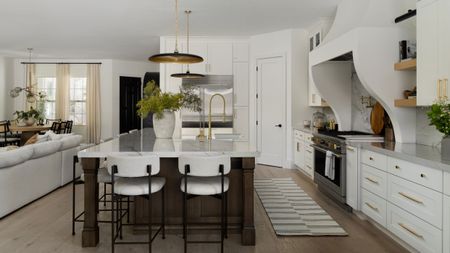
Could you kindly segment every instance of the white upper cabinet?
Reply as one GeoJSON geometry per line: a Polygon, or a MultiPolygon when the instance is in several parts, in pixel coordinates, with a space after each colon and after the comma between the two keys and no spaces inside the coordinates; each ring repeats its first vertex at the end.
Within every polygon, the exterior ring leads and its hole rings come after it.
{"type": "Polygon", "coordinates": [[[423,0],[417,3],[417,104],[420,106],[428,106],[438,99],[449,97],[450,93],[448,85],[448,81],[450,74],[450,51],[449,47],[450,39],[450,0],[423,0]]]}
{"type": "Polygon", "coordinates": [[[233,75],[233,48],[232,43],[211,42],[207,44],[208,52],[208,57],[206,70],[208,75],[233,75]]]}
{"type": "Polygon", "coordinates": [[[237,62],[233,64],[234,91],[234,105],[236,106],[247,107],[249,103],[248,104],[249,96],[249,64],[246,62],[237,62]]]}
{"type": "Polygon", "coordinates": [[[249,44],[245,42],[236,42],[238,43],[233,43],[233,62],[248,62],[249,60],[249,44]]]}
{"type": "MultiPolygon", "coordinates": [[[[207,72],[208,52],[208,48],[206,43],[196,42],[191,42],[189,48],[190,46],[189,52],[190,54],[194,54],[200,56],[204,59],[204,61],[200,63],[191,64],[189,65],[189,69],[191,73],[204,74],[208,73],[207,72]]],[[[184,66],[183,67],[185,73],[187,70],[187,65],[186,65],[184,66]]],[[[184,45],[185,43],[183,45],[186,49],[188,45],[184,45]]]]}

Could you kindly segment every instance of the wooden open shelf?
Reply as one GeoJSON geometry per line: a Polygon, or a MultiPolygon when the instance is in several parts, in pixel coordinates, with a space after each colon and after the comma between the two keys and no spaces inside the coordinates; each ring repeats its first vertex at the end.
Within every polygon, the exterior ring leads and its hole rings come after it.
{"type": "Polygon", "coordinates": [[[416,70],[416,67],[417,63],[416,59],[410,59],[412,60],[408,60],[397,63],[394,65],[394,69],[397,71],[415,70],[416,70]]]}
{"type": "Polygon", "coordinates": [[[395,107],[415,107],[417,106],[417,102],[416,98],[412,99],[399,99],[395,100],[395,107]]]}

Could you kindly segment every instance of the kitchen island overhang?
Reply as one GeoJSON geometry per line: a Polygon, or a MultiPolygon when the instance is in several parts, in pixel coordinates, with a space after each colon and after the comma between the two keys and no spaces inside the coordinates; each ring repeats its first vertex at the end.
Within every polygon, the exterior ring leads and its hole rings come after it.
{"type": "MultiPolygon", "coordinates": [[[[253,183],[254,179],[255,159],[259,154],[256,148],[246,141],[213,140],[204,142],[200,142],[194,139],[156,139],[152,129],[145,129],[138,132],[122,136],[113,140],[79,151],[78,156],[81,160],[85,180],[84,189],[84,199],[85,215],[82,236],[82,247],[96,247],[100,238],[97,216],[98,206],[98,191],[97,173],[100,166],[100,160],[105,158],[109,155],[158,155],[161,160],[161,170],[159,176],[166,177],[166,192],[165,196],[166,208],[166,223],[169,229],[181,227],[182,223],[182,194],[180,190],[181,175],[178,170],[178,157],[191,154],[200,155],[212,155],[223,154],[231,157],[230,189],[228,195],[228,225],[231,230],[237,230],[241,231],[242,245],[255,245],[254,208],[254,188],[253,183]]],[[[220,201],[210,197],[201,197],[189,202],[190,214],[188,218],[190,223],[206,225],[217,224],[220,218],[220,201]]],[[[147,203],[144,198],[135,197],[134,214],[135,222],[143,224],[147,221],[147,203]]],[[[152,211],[154,218],[159,220],[161,211],[158,205],[154,205],[152,211]]],[[[159,203],[160,195],[156,194],[154,198],[155,203],[159,203]]]]}

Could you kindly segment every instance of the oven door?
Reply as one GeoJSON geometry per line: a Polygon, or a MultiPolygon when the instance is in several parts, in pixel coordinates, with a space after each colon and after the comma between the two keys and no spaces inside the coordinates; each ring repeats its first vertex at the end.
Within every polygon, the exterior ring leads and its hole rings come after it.
{"type": "Polygon", "coordinates": [[[315,181],[318,185],[323,186],[331,190],[336,194],[341,197],[345,197],[346,193],[345,180],[345,155],[337,154],[333,154],[335,159],[334,160],[335,175],[334,180],[325,175],[326,154],[327,150],[324,149],[315,145],[312,146],[315,150],[314,168],[315,172],[315,181]]]}

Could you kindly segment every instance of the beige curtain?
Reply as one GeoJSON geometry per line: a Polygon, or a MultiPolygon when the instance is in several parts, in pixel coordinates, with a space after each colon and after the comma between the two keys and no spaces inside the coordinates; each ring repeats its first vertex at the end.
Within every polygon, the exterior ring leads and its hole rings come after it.
{"type": "Polygon", "coordinates": [[[70,98],[70,64],[57,64],[56,67],[56,119],[69,120],[70,98]]]}
{"type": "Polygon", "coordinates": [[[100,64],[87,64],[87,82],[86,105],[87,131],[87,140],[89,143],[93,143],[97,144],[100,143],[101,133],[101,125],[100,102],[100,64]]]}
{"type": "MultiPolygon", "coordinates": [[[[34,64],[27,64],[25,65],[26,71],[26,87],[32,89],[30,90],[34,93],[37,93],[37,88],[36,69],[36,65],[34,64]]],[[[26,96],[25,98],[25,106],[26,110],[28,110],[32,107],[36,108],[36,103],[30,103],[28,102],[26,96]]]]}

